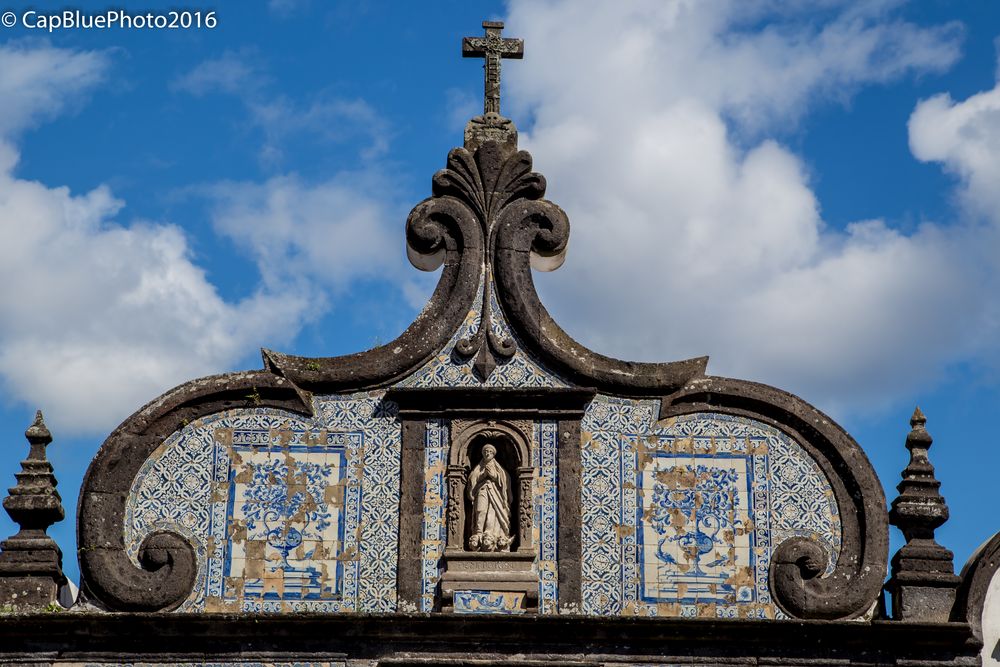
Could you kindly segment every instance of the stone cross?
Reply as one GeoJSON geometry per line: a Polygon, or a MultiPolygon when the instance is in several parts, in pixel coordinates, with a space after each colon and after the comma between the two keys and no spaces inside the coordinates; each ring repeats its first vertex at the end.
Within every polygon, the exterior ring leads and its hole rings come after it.
{"type": "Polygon", "coordinates": [[[523,39],[501,38],[501,32],[504,26],[504,22],[496,22],[484,21],[481,26],[485,29],[485,37],[464,37],[462,45],[462,57],[481,57],[485,59],[484,69],[485,73],[484,108],[484,114],[500,114],[500,76],[501,58],[510,58],[519,59],[523,58],[523,39]]]}

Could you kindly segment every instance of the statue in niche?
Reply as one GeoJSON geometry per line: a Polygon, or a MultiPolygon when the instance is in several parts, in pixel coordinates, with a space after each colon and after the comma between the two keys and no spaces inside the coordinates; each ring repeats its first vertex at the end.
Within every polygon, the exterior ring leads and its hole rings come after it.
{"type": "Polygon", "coordinates": [[[508,551],[514,540],[510,530],[510,516],[512,501],[512,495],[509,475],[496,458],[497,450],[493,444],[486,444],[482,449],[482,459],[470,473],[467,486],[467,495],[471,503],[471,534],[468,540],[468,550],[490,552],[508,551]]]}

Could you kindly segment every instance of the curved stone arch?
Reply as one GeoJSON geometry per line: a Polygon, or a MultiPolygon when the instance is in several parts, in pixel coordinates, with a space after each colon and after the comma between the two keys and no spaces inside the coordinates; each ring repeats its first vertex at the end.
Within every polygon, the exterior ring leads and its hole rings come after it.
{"type": "Polygon", "coordinates": [[[392,342],[363,352],[341,356],[316,358],[285,354],[263,349],[265,368],[309,391],[331,393],[380,387],[398,380],[421,366],[446,345],[453,334],[461,325],[476,298],[482,269],[483,235],[475,213],[466,203],[452,196],[439,196],[426,199],[413,208],[406,222],[407,251],[415,267],[428,272],[444,266],[436,288],[427,304],[411,325],[392,342]]]}
{"type": "Polygon", "coordinates": [[[885,496],[871,463],[854,439],[824,414],[798,397],[762,384],[717,377],[707,377],[692,381],[680,390],[663,398],[660,418],[710,411],[755,419],[780,430],[805,449],[825,474],[833,489],[840,515],[842,537],[840,551],[835,568],[827,574],[827,555],[822,547],[809,539],[798,537],[787,539],[775,548],[771,561],[770,582],[773,598],[785,613],[792,617],[825,619],[854,618],[866,614],[877,601],[882,587],[888,554],[888,525],[885,496]]]}
{"type": "Polygon", "coordinates": [[[530,436],[516,425],[508,421],[502,420],[478,420],[467,425],[454,437],[449,455],[449,465],[468,466],[472,463],[469,458],[469,450],[476,440],[491,437],[501,437],[513,447],[518,457],[517,462],[519,466],[531,466],[530,436]]]}

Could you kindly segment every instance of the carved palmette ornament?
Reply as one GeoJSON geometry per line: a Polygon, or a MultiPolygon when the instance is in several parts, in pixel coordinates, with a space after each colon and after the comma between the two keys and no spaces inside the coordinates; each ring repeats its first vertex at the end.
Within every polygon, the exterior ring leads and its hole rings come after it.
{"type": "MultiPolygon", "coordinates": [[[[516,351],[516,344],[509,338],[497,336],[492,323],[493,280],[493,260],[497,221],[506,206],[515,200],[540,200],[545,190],[544,176],[532,171],[531,156],[525,151],[513,152],[494,142],[487,142],[473,153],[464,148],[453,149],[449,154],[446,168],[436,173],[433,180],[434,198],[427,200],[413,210],[407,228],[411,261],[420,268],[425,268],[429,257],[433,266],[443,249],[444,237],[435,227],[446,218],[442,213],[453,215],[452,202],[464,205],[475,220],[481,237],[483,272],[481,276],[482,303],[479,324],[475,332],[457,342],[455,350],[461,357],[474,358],[473,369],[480,380],[485,382],[498,364],[510,359],[516,351]],[[443,209],[435,213],[434,208],[443,209]]],[[[564,238],[556,254],[566,248],[564,238]]]]}

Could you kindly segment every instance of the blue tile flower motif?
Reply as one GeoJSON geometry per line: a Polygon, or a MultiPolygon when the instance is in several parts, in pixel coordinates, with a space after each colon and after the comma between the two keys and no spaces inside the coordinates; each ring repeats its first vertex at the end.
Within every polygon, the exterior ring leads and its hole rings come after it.
{"type": "Polygon", "coordinates": [[[126,507],[126,553],[137,563],[138,548],[146,534],[166,528],[183,534],[194,545],[199,569],[194,591],[178,611],[333,612],[390,612],[396,609],[396,574],[401,436],[394,403],[384,401],[382,392],[316,397],[314,421],[270,408],[236,409],[197,420],[170,437],[150,456],[135,479],[126,507]]]}
{"type": "Polygon", "coordinates": [[[623,399],[600,396],[589,407],[583,421],[582,482],[583,611],[588,614],[747,617],[773,618],[783,616],[770,597],[767,579],[773,548],[791,536],[812,538],[828,551],[831,571],[838,557],[841,536],[838,510],[829,481],[804,449],[781,431],[751,419],[711,413],[689,415],[657,423],[658,401],[623,399]]]}

